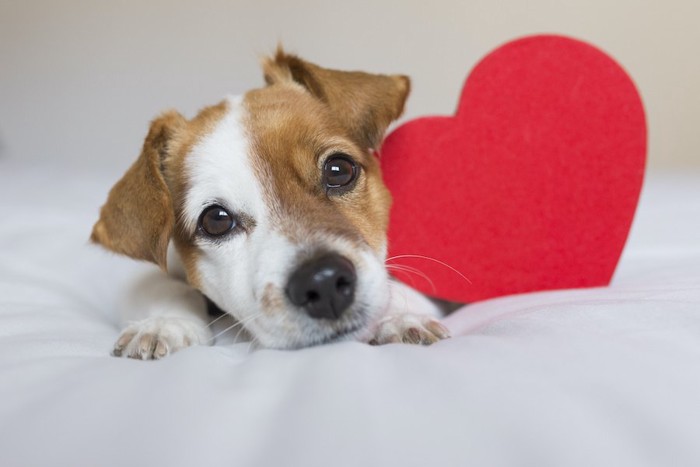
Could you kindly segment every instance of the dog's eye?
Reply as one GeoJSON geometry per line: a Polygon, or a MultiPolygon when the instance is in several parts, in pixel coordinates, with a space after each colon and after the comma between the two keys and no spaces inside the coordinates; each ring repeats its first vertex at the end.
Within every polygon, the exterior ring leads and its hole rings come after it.
{"type": "Polygon", "coordinates": [[[338,153],[330,156],[325,162],[323,170],[323,177],[326,188],[334,188],[347,187],[357,178],[358,172],[358,166],[350,157],[344,154],[338,153]]]}
{"type": "Polygon", "coordinates": [[[213,205],[205,209],[200,217],[199,224],[200,228],[207,234],[211,236],[220,236],[230,231],[236,226],[236,222],[233,216],[221,206],[217,205],[213,205]]]}

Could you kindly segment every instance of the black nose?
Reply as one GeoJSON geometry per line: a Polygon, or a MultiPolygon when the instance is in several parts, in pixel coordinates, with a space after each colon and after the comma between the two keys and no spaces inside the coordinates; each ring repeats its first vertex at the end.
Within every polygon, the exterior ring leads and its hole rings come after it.
{"type": "Polygon", "coordinates": [[[337,254],[327,254],[327,255],[314,259],[304,264],[292,273],[288,282],[286,292],[290,300],[293,304],[303,308],[312,318],[338,319],[342,314],[352,303],[354,299],[356,276],[354,267],[351,261],[337,254]]]}

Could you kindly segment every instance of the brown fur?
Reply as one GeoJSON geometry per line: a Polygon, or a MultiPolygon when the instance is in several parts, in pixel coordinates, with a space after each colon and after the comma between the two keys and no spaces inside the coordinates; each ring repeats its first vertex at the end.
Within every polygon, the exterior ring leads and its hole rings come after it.
{"type": "Polygon", "coordinates": [[[326,69],[305,61],[296,56],[285,53],[279,46],[275,57],[266,59],[263,63],[265,79],[268,84],[295,82],[303,86],[316,98],[327,104],[334,117],[346,130],[351,137],[363,148],[377,149],[389,124],[402,114],[405,102],[410,90],[410,79],[402,75],[385,75],[373,74],[357,71],[341,71],[326,69]]]}
{"type": "Polygon", "coordinates": [[[196,250],[190,242],[185,241],[186,235],[175,214],[181,211],[188,186],[184,174],[185,158],[201,136],[211,130],[227,110],[227,103],[223,103],[205,108],[190,122],[175,111],[166,112],[153,121],[139,158],[112,189],[93,229],[91,240],[112,251],[138,259],[154,262],[165,270],[167,266],[167,250],[170,239],[174,238],[188,274],[188,279],[193,284],[197,284],[196,269],[196,250]]]}
{"type": "Polygon", "coordinates": [[[391,197],[382,182],[379,164],[368,149],[378,147],[388,124],[401,114],[409,88],[407,77],[327,70],[285,53],[280,49],[274,59],[268,59],[264,64],[265,77],[269,87],[246,93],[245,102],[248,111],[252,150],[256,168],[264,186],[269,188],[268,203],[276,208],[274,223],[294,242],[308,237],[309,225],[315,230],[332,233],[356,242],[365,242],[378,251],[384,246],[391,197]],[[353,190],[340,196],[326,197],[322,190],[320,177],[323,158],[333,152],[343,152],[353,157],[361,165],[361,174],[353,190]]]}
{"type": "Polygon", "coordinates": [[[275,313],[284,310],[285,305],[285,301],[284,297],[280,295],[280,290],[271,283],[268,283],[263,290],[263,294],[261,298],[261,304],[266,313],[275,313]]]}
{"type": "Polygon", "coordinates": [[[107,202],[101,209],[100,218],[93,228],[91,240],[102,245],[108,249],[134,258],[153,262],[165,269],[168,244],[175,221],[171,198],[162,170],[168,155],[170,141],[174,132],[185,124],[184,118],[176,112],[172,111],[163,114],[152,122],[140,156],[123,177],[110,191],[107,202]]]}

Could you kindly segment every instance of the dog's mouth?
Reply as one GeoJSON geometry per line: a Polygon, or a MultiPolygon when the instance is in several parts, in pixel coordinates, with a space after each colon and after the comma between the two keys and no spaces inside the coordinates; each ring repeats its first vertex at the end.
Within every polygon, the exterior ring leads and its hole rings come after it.
{"type": "Polygon", "coordinates": [[[297,350],[305,348],[348,341],[361,340],[365,333],[368,327],[368,323],[364,320],[361,322],[352,324],[324,335],[315,334],[310,336],[307,334],[302,337],[298,335],[296,338],[292,338],[282,342],[278,342],[274,344],[268,344],[261,342],[260,337],[253,331],[249,329],[250,334],[256,337],[256,347],[265,348],[272,348],[282,350],[297,350]]]}
{"type": "Polygon", "coordinates": [[[359,323],[343,329],[335,331],[334,333],[322,339],[317,343],[313,343],[309,345],[321,345],[343,341],[353,337],[357,333],[365,328],[366,323],[359,323]]]}

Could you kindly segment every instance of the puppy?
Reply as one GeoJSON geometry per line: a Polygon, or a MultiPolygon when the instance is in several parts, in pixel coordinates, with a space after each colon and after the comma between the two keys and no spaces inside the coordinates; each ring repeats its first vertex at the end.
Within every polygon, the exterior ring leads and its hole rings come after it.
{"type": "Polygon", "coordinates": [[[144,359],[161,358],[184,347],[212,342],[205,297],[238,321],[260,347],[291,349],[346,340],[356,340],[379,344],[394,342],[429,344],[448,337],[448,330],[436,320],[440,311],[422,295],[389,279],[385,265],[390,194],[384,186],[376,154],[388,125],[401,115],[410,87],[409,78],[324,69],[281,50],[263,62],[266,85],[204,109],[191,121],[172,110],[153,120],[139,158],[111,190],[90,239],[114,252],[155,263],[166,273],[147,285],[140,318],[128,324],[115,344],[113,355],[144,359]]]}

